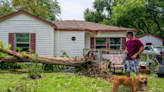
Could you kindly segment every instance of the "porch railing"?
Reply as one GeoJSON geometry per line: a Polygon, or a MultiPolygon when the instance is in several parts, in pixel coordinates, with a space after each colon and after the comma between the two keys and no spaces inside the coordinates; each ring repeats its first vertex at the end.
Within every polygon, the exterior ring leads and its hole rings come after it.
{"type": "MultiPolygon", "coordinates": [[[[110,55],[122,55],[123,59],[123,61],[125,61],[126,55],[124,51],[125,50],[121,50],[109,49],[96,49],[84,48],[83,50],[83,54],[84,56],[87,52],[88,54],[88,51],[92,51],[97,53],[97,57],[96,60],[93,60],[99,64],[105,59],[105,60],[109,60],[110,59],[110,55]]],[[[154,67],[157,65],[158,65],[158,64],[155,59],[156,57],[157,59],[157,55],[154,53],[145,53],[147,54],[141,53],[140,56],[140,61],[142,62],[146,62],[147,66],[148,66],[153,63],[155,64],[154,67]]],[[[164,65],[164,57],[163,59],[164,56],[161,55],[162,60],[161,60],[164,65]]],[[[160,56],[159,54],[158,56],[160,56]]]]}

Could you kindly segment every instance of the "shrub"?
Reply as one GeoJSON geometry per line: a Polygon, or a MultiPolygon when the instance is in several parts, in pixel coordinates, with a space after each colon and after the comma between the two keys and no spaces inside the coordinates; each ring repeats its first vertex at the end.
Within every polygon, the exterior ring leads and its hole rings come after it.
{"type": "Polygon", "coordinates": [[[32,63],[28,68],[29,76],[36,76],[40,75],[43,71],[44,65],[40,63],[38,63],[38,54],[34,54],[34,57],[36,58],[32,58],[31,61],[33,64],[32,63]],[[35,63],[33,63],[33,62],[34,62],[35,63]]]}
{"type": "Polygon", "coordinates": [[[6,70],[13,69],[15,70],[16,69],[22,69],[27,68],[27,65],[23,63],[7,63],[3,62],[1,63],[0,64],[0,69],[3,70],[8,69],[6,70]]]}
{"type": "Polygon", "coordinates": [[[75,67],[74,72],[77,72],[75,73],[79,72],[83,72],[83,69],[79,67],[75,67]]]}
{"type": "MultiPolygon", "coordinates": [[[[23,63],[9,63],[1,62],[0,64],[0,68],[1,70],[8,69],[14,69],[15,72],[15,69],[19,69],[28,68],[26,67],[28,66],[23,63]]],[[[0,41],[0,48],[5,48],[5,46],[4,42],[0,41]]],[[[10,55],[2,53],[1,51],[0,53],[0,57],[6,56],[10,56],[10,55]]],[[[9,45],[11,44],[7,45],[7,49],[10,49],[11,45],[9,45]]],[[[20,53],[22,50],[21,48],[17,48],[20,53]]]]}

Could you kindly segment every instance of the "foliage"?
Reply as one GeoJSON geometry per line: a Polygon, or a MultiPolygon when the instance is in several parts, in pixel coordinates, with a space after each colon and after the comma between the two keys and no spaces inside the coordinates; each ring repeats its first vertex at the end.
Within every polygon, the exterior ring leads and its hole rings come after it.
{"type": "Polygon", "coordinates": [[[45,70],[50,72],[55,71],[65,70],[66,68],[66,66],[60,65],[54,65],[44,64],[43,63],[44,67],[45,70]]]}
{"type": "Polygon", "coordinates": [[[75,67],[74,72],[77,72],[75,73],[79,72],[83,72],[83,69],[79,67],[75,67]]]}
{"type": "Polygon", "coordinates": [[[0,18],[1,18],[14,12],[13,9],[13,7],[11,7],[11,3],[10,0],[0,0],[0,18]]]}
{"type": "MultiPolygon", "coordinates": [[[[1,70],[8,69],[14,69],[15,72],[15,69],[19,69],[28,68],[26,67],[28,66],[23,63],[9,63],[1,62],[0,64],[0,68],[1,70]]],[[[10,49],[11,45],[10,44],[5,47],[5,46],[4,42],[0,41],[0,48],[3,48],[10,49]]],[[[0,52],[0,57],[6,56],[10,56],[7,54],[3,54],[5,53],[0,52]]],[[[20,50],[18,51],[21,52],[21,49],[20,48],[16,48],[20,50]]]]}
{"type": "MultiPolygon", "coordinates": [[[[42,73],[42,78],[38,80],[33,80],[29,78],[25,77],[28,75],[26,74],[22,74],[4,73],[0,73],[0,79],[2,79],[4,80],[1,80],[0,85],[1,92],[8,92],[7,89],[11,89],[13,91],[11,92],[15,92],[14,90],[18,90],[19,87],[21,87],[21,90],[17,91],[17,92],[21,91],[22,92],[34,92],[34,90],[40,92],[53,92],[57,90],[59,92],[92,92],[107,92],[111,91],[112,87],[113,87],[111,82],[107,82],[102,79],[98,78],[91,78],[83,76],[72,75],[55,73],[42,73]],[[28,91],[25,91],[26,90],[28,91]]],[[[148,78],[148,87],[146,88],[146,92],[160,92],[164,91],[164,87],[163,86],[164,82],[163,78],[158,78],[156,74],[152,74],[150,75],[146,75],[148,78]]],[[[120,86],[118,90],[118,92],[128,92],[126,91],[130,89],[125,88],[127,87],[122,86],[120,86]]],[[[135,73],[131,73],[131,77],[136,77],[136,75],[135,73]]],[[[6,71],[0,71],[3,72],[8,72],[6,71]]],[[[117,76],[119,75],[114,75],[117,76]]],[[[129,92],[132,90],[128,91],[129,92]]],[[[123,76],[125,76],[124,74],[123,76]]]]}
{"type": "MultiPolygon", "coordinates": [[[[1,41],[0,42],[0,48],[3,48],[10,49],[11,45],[10,44],[5,47],[5,43],[1,41]]],[[[0,52],[0,57],[5,56],[10,56],[7,54],[3,54],[5,53],[0,52]]]]}
{"type": "Polygon", "coordinates": [[[95,0],[93,3],[93,10],[91,10],[88,8],[85,10],[84,15],[85,21],[88,21],[98,23],[104,23],[102,24],[106,23],[106,20],[110,20],[111,16],[112,16],[111,11],[111,6],[114,5],[115,5],[115,0],[95,0]]]}
{"type": "Polygon", "coordinates": [[[136,35],[147,33],[149,33],[153,34],[162,38],[164,38],[164,21],[163,23],[164,15],[164,5],[163,7],[164,1],[162,0],[95,0],[93,4],[93,10],[91,10],[87,8],[84,13],[84,17],[86,21],[87,21],[104,24],[118,26],[130,28],[133,28],[139,31],[136,35]]]}
{"type": "Polygon", "coordinates": [[[22,10],[38,17],[48,21],[55,21],[58,19],[55,17],[59,16],[59,15],[61,12],[60,6],[58,4],[57,0],[0,0],[3,3],[0,3],[0,18],[1,18],[10,14],[17,11],[22,10]]]}
{"type": "MultiPolygon", "coordinates": [[[[55,65],[43,64],[45,65],[44,68],[45,70],[50,71],[59,71],[67,68],[65,67],[67,66],[59,65],[55,65]]],[[[65,57],[69,58],[69,56],[68,56],[66,51],[62,50],[61,53],[62,51],[62,56],[60,57],[65,57]]],[[[54,56],[57,57],[57,56],[58,55],[54,56]]]]}
{"type": "Polygon", "coordinates": [[[62,56],[60,57],[65,57],[69,58],[69,56],[68,56],[66,51],[62,50],[61,53],[62,51],[62,56]]]}
{"type": "Polygon", "coordinates": [[[66,68],[66,66],[60,65],[53,65],[53,71],[58,71],[67,69],[66,68]]]}
{"type": "Polygon", "coordinates": [[[27,65],[23,63],[7,63],[4,62],[0,63],[0,69],[2,70],[6,70],[7,68],[7,70],[11,69],[15,69],[13,70],[18,69],[26,69],[27,67],[27,65]]]}
{"type": "Polygon", "coordinates": [[[140,31],[138,34],[141,33],[151,33],[161,37],[164,37],[162,34],[163,33],[161,28],[163,23],[163,21],[160,21],[163,19],[162,15],[163,17],[162,11],[163,13],[163,8],[161,4],[164,4],[164,1],[158,0],[127,0],[123,3],[119,3],[118,1],[117,5],[112,8],[112,20],[114,24],[114,25],[128,27],[134,28],[140,31]]]}
{"type": "Polygon", "coordinates": [[[29,77],[30,76],[36,76],[40,75],[43,71],[44,65],[40,63],[37,62],[39,62],[38,55],[37,53],[32,56],[35,57],[31,59],[31,63],[32,63],[28,68],[29,77]]]}
{"type": "Polygon", "coordinates": [[[86,9],[84,14],[85,20],[86,21],[94,22],[97,23],[101,23],[104,18],[105,20],[106,16],[107,15],[103,14],[99,13],[101,12],[96,11],[92,11],[88,9],[86,9]]]}
{"type": "Polygon", "coordinates": [[[71,58],[73,58],[76,59],[80,57],[75,55],[71,58]]]}

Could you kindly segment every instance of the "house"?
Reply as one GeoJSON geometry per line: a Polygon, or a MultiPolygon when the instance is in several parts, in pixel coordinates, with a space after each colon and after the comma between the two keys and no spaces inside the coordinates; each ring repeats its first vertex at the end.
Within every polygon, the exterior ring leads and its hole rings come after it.
{"type": "Polygon", "coordinates": [[[163,43],[164,39],[158,37],[152,34],[148,33],[146,34],[138,35],[135,37],[141,40],[141,42],[145,45],[150,45],[163,46],[163,43]]]}
{"type": "Polygon", "coordinates": [[[56,56],[54,55],[61,56],[62,54],[62,50],[67,52],[67,53],[71,58],[75,55],[77,55],[81,57],[83,56],[83,49],[86,48],[99,48],[103,47],[106,48],[121,49],[125,49],[126,43],[126,31],[128,30],[132,30],[133,32],[137,32],[137,30],[128,28],[119,27],[100,24],[90,22],[82,21],[71,20],[65,21],[49,22],[32,15],[26,12],[22,11],[19,11],[14,13],[0,19],[0,41],[2,41],[6,44],[10,44],[12,45],[11,50],[15,51],[17,46],[18,47],[23,48],[24,51],[27,51],[29,48],[35,51],[40,55],[45,56],[52,56],[50,57],[56,56]]]}

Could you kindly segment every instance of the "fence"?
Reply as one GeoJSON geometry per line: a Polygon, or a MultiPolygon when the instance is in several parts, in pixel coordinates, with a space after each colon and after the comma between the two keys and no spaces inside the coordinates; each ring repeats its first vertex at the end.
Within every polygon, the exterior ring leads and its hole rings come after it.
{"type": "MultiPolygon", "coordinates": [[[[126,57],[126,52],[125,54],[124,50],[120,50],[110,49],[94,49],[84,48],[83,51],[83,55],[87,54],[88,52],[89,51],[94,52],[95,56],[95,59],[93,61],[97,63],[97,65],[101,65],[99,64],[103,62],[102,61],[106,60],[110,60],[110,56],[113,55],[122,55],[123,59],[124,62],[126,57]]],[[[149,65],[154,63],[154,67],[158,64],[155,59],[156,57],[157,59],[157,56],[155,53],[145,53],[147,54],[141,53],[140,56],[140,61],[145,62],[146,62],[147,66],[149,66],[149,65]]],[[[159,56],[161,56],[161,57],[163,60],[162,61],[164,65],[164,59],[162,58],[162,55],[157,55],[159,56]]]]}

